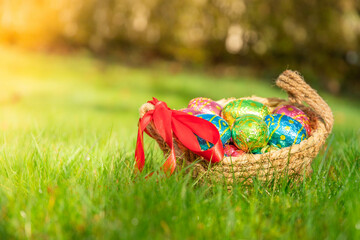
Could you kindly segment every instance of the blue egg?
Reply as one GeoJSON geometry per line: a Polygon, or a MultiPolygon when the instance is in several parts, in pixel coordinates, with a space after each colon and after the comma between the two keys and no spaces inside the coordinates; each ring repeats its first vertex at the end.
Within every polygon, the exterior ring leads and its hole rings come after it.
{"type": "Polygon", "coordinates": [[[269,144],[281,148],[292,146],[293,144],[297,144],[308,137],[306,130],[302,124],[296,120],[288,116],[281,114],[271,114],[266,116],[264,120],[268,127],[269,133],[269,144]]]}
{"type": "MultiPolygon", "coordinates": [[[[217,115],[209,114],[198,114],[197,117],[201,118],[210,122],[218,129],[220,136],[221,141],[224,146],[230,140],[231,136],[231,131],[229,126],[227,122],[222,118],[217,115]]],[[[213,146],[213,144],[204,140],[204,139],[198,137],[198,139],[200,146],[202,150],[207,150],[213,146]]]]}

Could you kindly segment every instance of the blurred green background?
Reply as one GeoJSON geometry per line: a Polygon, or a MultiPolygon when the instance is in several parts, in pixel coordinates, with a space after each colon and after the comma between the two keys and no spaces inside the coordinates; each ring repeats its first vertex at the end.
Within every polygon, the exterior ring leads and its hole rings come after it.
{"type": "Polygon", "coordinates": [[[179,64],[175,69],[184,66],[208,70],[217,74],[229,73],[252,74],[274,78],[285,68],[297,69],[307,76],[307,81],[334,94],[344,94],[359,97],[360,88],[360,0],[301,0],[297,1],[277,0],[260,1],[254,0],[130,0],[0,0],[0,42],[7,45],[14,45],[31,49],[65,54],[80,51],[89,52],[105,60],[118,60],[131,64],[149,65],[160,60],[174,61],[179,64]]]}
{"type": "MultiPolygon", "coordinates": [[[[0,0],[0,239],[262,239],[360,239],[360,137],[360,54],[360,0],[301,0],[297,1],[273,0],[181,0],[0,0]],[[190,99],[202,96],[216,100],[228,97],[242,97],[251,95],[286,98],[286,93],[275,86],[274,79],[287,68],[300,71],[310,84],[331,107],[335,121],[333,131],[326,143],[312,163],[313,175],[299,184],[294,184],[286,178],[269,186],[256,181],[252,189],[237,184],[231,194],[222,184],[212,187],[198,185],[187,175],[180,173],[168,178],[155,175],[145,182],[134,173],[134,154],[140,105],[154,97],[166,102],[170,108],[178,109],[187,106],[190,99]]],[[[163,154],[150,137],[145,137],[146,167],[144,174],[159,169],[164,161],[163,154]]]]}

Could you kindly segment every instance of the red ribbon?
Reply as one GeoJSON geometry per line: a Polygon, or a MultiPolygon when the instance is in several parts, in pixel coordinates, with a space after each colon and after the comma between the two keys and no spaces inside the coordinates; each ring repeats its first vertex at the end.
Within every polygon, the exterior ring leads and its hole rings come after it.
{"type": "Polygon", "coordinates": [[[145,157],[143,145],[143,131],[147,132],[146,127],[152,122],[159,135],[161,136],[171,150],[170,154],[165,162],[163,166],[163,170],[166,174],[170,169],[170,174],[172,174],[176,166],[176,159],[173,140],[173,135],[188,149],[198,155],[213,163],[221,161],[224,155],[224,151],[218,130],[213,124],[205,120],[180,111],[169,109],[166,103],[153,98],[153,100],[148,102],[154,105],[155,109],[147,112],[143,117],[139,119],[138,135],[135,153],[136,166],[140,173],[143,169],[145,162],[145,157]],[[201,149],[196,135],[205,140],[215,145],[207,150],[203,151],[201,149]]]}

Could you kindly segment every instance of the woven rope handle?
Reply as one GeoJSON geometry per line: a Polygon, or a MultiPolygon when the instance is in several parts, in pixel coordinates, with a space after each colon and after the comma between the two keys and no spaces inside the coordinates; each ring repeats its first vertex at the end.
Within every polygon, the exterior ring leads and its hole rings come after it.
{"type": "Polygon", "coordinates": [[[152,104],[150,103],[146,103],[144,104],[140,107],[139,112],[140,118],[142,118],[146,113],[147,112],[151,110],[154,110],[155,108],[156,107],[152,104]]]}
{"type": "Polygon", "coordinates": [[[299,103],[305,102],[324,120],[326,129],[328,134],[332,131],[333,123],[334,121],[332,112],[330,108],[326,102],[321,98],[315,90],[310,87],[298,73],[290,70],[286,70],[280,75],[276,81],[276,85],[281,88],[287,91],[290,101],[294,102],[299,103]]]}

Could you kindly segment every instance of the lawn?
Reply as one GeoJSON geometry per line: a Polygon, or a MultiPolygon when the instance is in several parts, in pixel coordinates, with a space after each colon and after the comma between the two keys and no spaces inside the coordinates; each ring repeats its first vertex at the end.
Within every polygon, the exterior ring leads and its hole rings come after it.
{"type": "MultiPolygon", "coordinates": [[[[250,189],[237,184],[230,194],[223,185],[211,187],[195,184],[189,176],[179,173],[169,178],[155,176],[146,181],[133,175],[134,154],[139,106],[154,97],[167,102],[171,108],[183,108],[193,97],[204,96],[215,99],[253,95],[268,97],[276,96],[285,98],[286,94],[274,86],[274,79],[257,79],[252,77],[226,76],[220,77],[200,72],[188,71],[174,71],[170,64],[163,64],[150,68],[130,67],[114,62],[103,62],[84,53],[67,56],[61,56],[22,52],[12,49],[0,48],[0,235],[2,239],[184,239],[360,239],[360,102],[330,95],[320,92],[332,109],[335,117],[334,129],[322,151],[314,160],[312,166],[314,171],[311,178],[307,178],[298,185],[284,180],[275,185],[266,186],[256,181],[250,189]]],[[[146,138],[145,144],[147,161],[146,173],[159,167],[163,159],[159,149],[150,138],[146,138]]]]}

